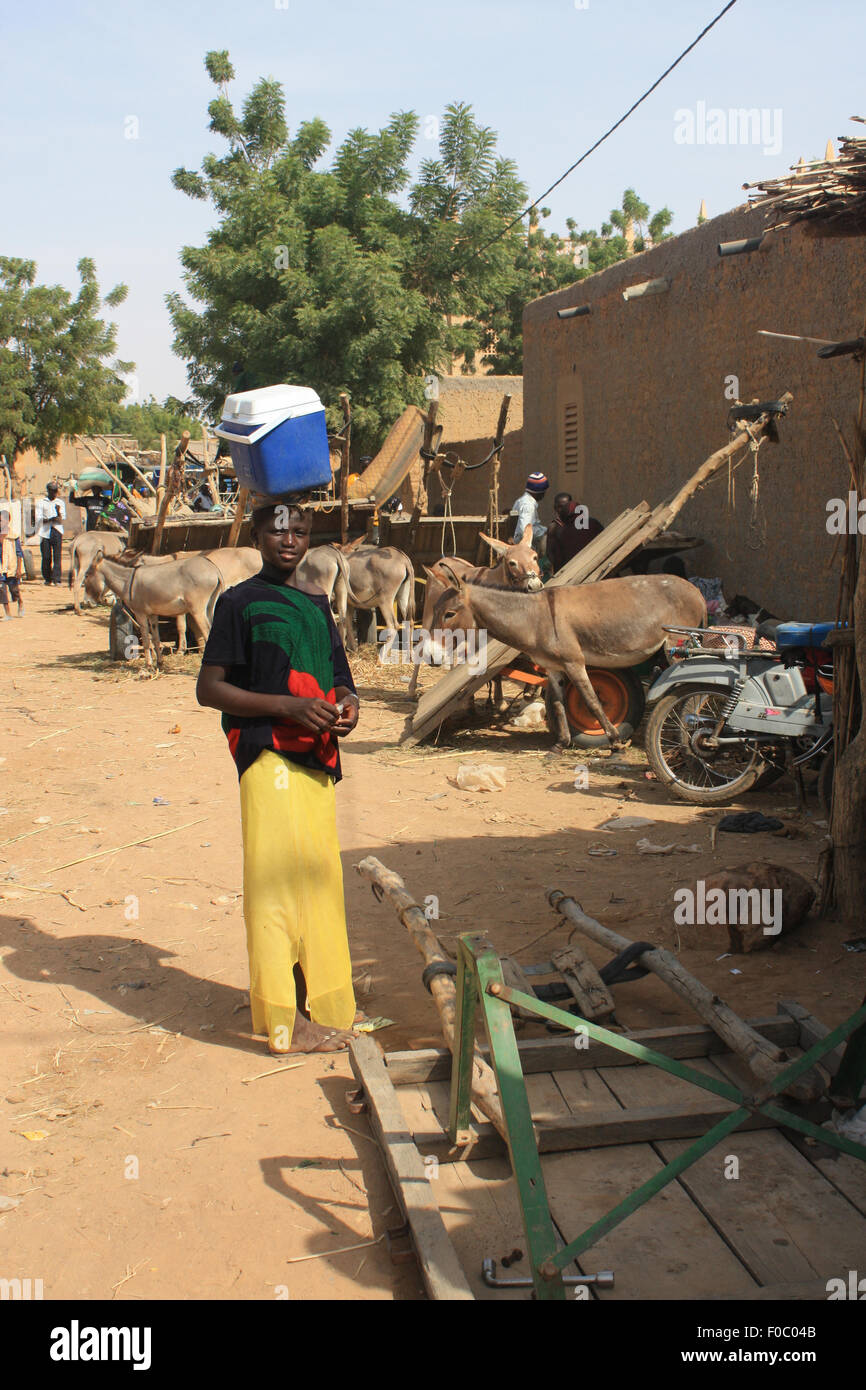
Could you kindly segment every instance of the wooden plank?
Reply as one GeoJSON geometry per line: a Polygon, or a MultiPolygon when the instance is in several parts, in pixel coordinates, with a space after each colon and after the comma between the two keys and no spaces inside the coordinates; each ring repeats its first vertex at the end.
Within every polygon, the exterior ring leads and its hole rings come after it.
{"type": "MultiPolygon", "coordinates": [[[[854,1211],[849,1202],[779,1133],[746,1134],[739,1132],[684,1172],[678,1181],[718,1228],[760,1285],[793,1283],[840,1276],[862,1265],[866,1244],[866,1221],[854,1211]],[[725,1177],[728,1155],[738,1158],[739,1174],[736,1179],[725,1177]]],[[[678,1141],[662,1141],[658,1147],[666,1162],[680,1154],[685,1145],[678,1141]]]]}
{"type": "MultiPolygon", "coordinates": [[[[794,1301],[815,1301],[826,1302],[827,1298],[826,1281],[816,1280],[808,1280],[801,1283],[787,1283],[783,1285],[771,1285],[755,1290],[747,1295],[750,1302],[755,1301],[787,1302],[794,1301]]],[[[742,1294],[727,1294],[708,1295],[709,1301],[739,1299],[742,1294]]]]}
{"type": "MultiPolygon", "coordinates": [[[[591,1108],[583,1119],[574,1116],[548,1117],[537,1124],[538,1151],[543,1154],[621,1146],[664,1138],[693,1138],[702,1136],[724,1113],[710,1104],[696,1108],[694,1104],[664,1104],[632,1107],[626,1110],[612,1105],[606,1110],[591,1108]]],[[[452,1147],[449,1138],[438,1124],[414,1133],[413,1138],[420,1151],[435,1156],[439,1163],[457,1162],[469,1158],[486,1158],[504,1151],[504,1142],[491,1124],[483,1123],[470,1126],[471,1139],[465,1147],[452,1147]]],[[[761,1115],[755,1115],[744,1121],[743,1129],[773,1128],[775,1122],[761,1115]]]]}
{"type": "MultiPolygon", "coordinates": [[[[815,1167],[833,1187],[845,1197],[859,1214],[866,1216],[866,1163],[849,1155],[840,1153],[813,1141],[795,1130],[784,1130],[785,1136],[801,1155],[815,1167]]],[[[745,1086],[746,1080],[743,1069],[737,1058],[722,1057],[715,1058],[715,1064],[723,1074],[739,1086],[745,1086]]]]}
{"type": "Polygon", "coordinates": [[[363,1035],[352,1039],[350,1046],[350,1062],[368,1100],[370,1122],[379,1142],[396,1195],[409,1224],[424,1285],[431,1299],[463,1300],[472,1299],[472,1294],[446,1231],[422,1161],[407,1129],[396,1091],[391,1084],[378,1046],[372,1038],[363,1035]]]}
{"type": "MultiPolygon", "coordinates": [[[[590,1041],[588,1049],[576,1049],[572,1037],[526,1039],[517,1043],[524,1074],[554,1070],[637,1065],[632,1057],[604,1043],[590,1041]]],[[[724,1052],[725,1046],[712,1029],[702,1024],[631,1031],[628,1037],[668,1056],[682,1059],[724,1052]]],[[[400,1086],[417,1082],[449,1079],[451,1074],[451,1052],[446,1049],[420,1049],[413,1051],[396,1051],[386,1055],[385,1062],[393,1085],[400,1086]]],[[[747,1020],[752,1028],[777,1046],[786,1048],[798,1046],[799,1027],[791,1017],[770,1015],[747,1020]]],[[[489,1059],[489,1050],[486,1044],[479,1044],[481,1056],[489,1059]]]]}
{"type": "Polygon", "coordinates": [[[498,1290],[486,1287],[481,1276],[482,1260],[488,1256],[499,1262],[516,1250],[523,1252],[523,1258],[510,1269],[499,1269],[501,1274],[527,1275],[529,1270],[524,1229],[515,1184],[507,1158],[502,1157],[440,1167],[435,1186],[443,1222],[474,1297],[483,1301],[527,1302],[531,1296],[531,1290],[498,1290]]]}
{"type": "MultiPolygon", "coordinates": [[[[799,1030],[799,1045],[805,1050],[826,1037],[831,1030],[817,1019],[795,1000],[781,1000],[778,1005],[778,1012],[791,1017],[797,1022],[799,1030]]],[[[835,1076],[844,1054],[845,1045],[842,1044],[825,1053],[819,1064],[832,1076],[835,1076]]]]}
{"type": "MultiPolygon", "coordinates": [[[[842,1194],[778,1132],[745,1133],[745,1126],[683,1173],[678,1180],[761,1285],[795,1284],[838,1274],[843,1260],[866,1248],[866,1225],[842,1194]],[[729,1156],[739,1159],[739,1178],[726,1177],[729,1156]]],[[[604,1080],[628,1106],[670,1100],[676,1087],[684,1091],[685,1083],[652,1068],[609,1069],[604,1080]]],[[[738,1058],[723,1057],[695,1062],[696,1068],[728,1079],[741,1086],[748,1084],[748,1072],[738,1058]]],[[[679,1155],[687,1145],[658,1135],[654,1145],[665,1162],[679,1155]]],[[[693,1087],[693,1096],[712,1102],[716,1098],[693,1087]]],[[[728,1103],[718,1097],[718,1104],[725,1109],[728,1103]]]]}
{"type": "MultiPolygon", "coordinates": [[[[654,1067],[638,1065],[632,1068],[601,1069],[600,1075],[620,1102],[629,1109],[637,1107],[670,1105],[691,1113],[714,1114],[716,1120],[733,1109],[733,1104],[722,1097],[654,1067]]],[[[691,1064],[695,1070],[719,1078],[719,1072],[709,1058],[695,1058],[691,1064]]]]}
{"type": "MultiPolygon", "coordinates": [[[[748,1298],[756,1286],[746,1270],[681,1188],[672,1183],[582,1254],[580,1260],[585,1272],[612,1269],[615,1275],[615,1289],[596,1293],[600,1300],[665,1299],[701,1299],[721,1294],[748,1298]]],[[[649,1144],[631,1144],[612,1151],[553,1155],[543,1161],[543,1172],[550,1205],[557,1226],[566,1241],[572,1240],[660,1170],[662,1163],[649,1144]]]]}
{"type": "Polygon", "coordinates": [[[551,960],[566,982],[580,1008],[581,1015],[588,1020],[600,1020],[615,1012],[615,1003],[612,993],[602,980],[597,968],[576,943],[551,952],[551,960]]]}

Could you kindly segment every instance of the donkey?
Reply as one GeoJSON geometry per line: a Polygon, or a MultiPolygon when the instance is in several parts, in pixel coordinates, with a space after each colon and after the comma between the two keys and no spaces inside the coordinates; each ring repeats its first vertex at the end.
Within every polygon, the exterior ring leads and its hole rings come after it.
{"type": "MultiPolygon", "coordinates": [[[[415,622],[415,575],[412,561],[401,551],[394,547],[362,544],[345,555],[349,573],[348,602],[352,607],[369,611],[379,608],[385,627],[390,631],[398,631],[393,610],[396,604],[401,621],[415,622]]],[[[355,646],[350,626],[346,625],[351,647],[355,646]]]]}
{"type": "Polygon", "coordinates": [[[318,585],[327,595],[335,612],[337,626],[342,640],[346,643],[348,597],[350,586],[349,564],[345,554],[337,545],[325,544],[310,548],[297,567],[296,574],[311,583],[318,585]]]}
{"type": "MultiPolygon", "coordinates": [[[[436,604],[454,580],[440,568],[446,564],[451,575],[460,577],[464,582],[493,587],[532,591],[539,590],[542,586],[537,554],[531,546],[532,526],[527,525],[519,542],[509,544],[480,533],[480,537],[500,559],[493,568],[472,565],[458,557],[444,557],[430,568],[424,567],[427,581],[421,627],[424,637],[420,652],[422,659],[429,662],[431,658],[430,636],[436,604]]],[[[407,694],[414,698],[421,664],[415,663],[413,669],[407,694]]],[[[501,703],[501,682],[494,682],[498,686],[497,703],[501,703]]]]}
{"type": "MultiPolygon", "coordinates": [[[[76,614],[81,615],[81,587],[83,578],[97,550],[101,549],[106,556],[114,558],[123,553],[126,543],[125,536],[109,532],[100,531],[82,532],[73,539],[70,549],[70,568],[67,585],[73,590],[73,606],[76,614]]],[[[90,596],[94,602],[100,601],[106,590],[104,582],[92,585],[90,596]]]]}
{"type": "MultiPolygon", "coordinates": [[[[204,555],[196,555],[173,563],[140,565],[130,568],[105,558],[103,551],[97,551],[84,578],[87,592],[92,581],[100,574],[108,586],[132,613],[139,627],[147,667],[152,666],[152,641],[149,622],[151,617],[175,616],[177,624],[179,653],[185,651],[185,618],[189,614],[197,639],[203,644],[209,634],[214,600],[224,587],[222,576],[216,565],[204,555]]],[[[161,656],[160,647],[156,644],[157,665],[161,656]]]]}
{"type": "Polygon", "coordinates": [[[705,626],[707,608],[698,588],[678,576],[661,575],[637,576],[603,580],[587,585],[550,587],[535,593],[508,592],[469,583],[452,574],[454,585],[441,596],[434,613],[434,629],[484,629],[487,635],[523,653],[547,671],[553,694],[558,739],[562,746],[569,746],[570,736],[564,709],[562,675],[572,682],[602,726],[613,748],[622,744],[604,711],[587,676],[586,665],[611,669],[630,668],[653,656],[665,643],[665,626],[705,626]]]}

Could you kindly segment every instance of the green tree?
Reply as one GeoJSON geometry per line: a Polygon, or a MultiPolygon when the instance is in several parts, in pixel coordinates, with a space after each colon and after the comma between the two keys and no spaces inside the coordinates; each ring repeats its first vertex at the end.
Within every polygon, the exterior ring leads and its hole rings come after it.
{"type": "Polygon", "coordinates": [[[188,430],[192,438],[200,438],[202,433],[201,422],[190,413],[186,405],[175,398],[169,397],[161,404],[152,396],[142,403],[130,403],[111,407],[99,428],[99,433],[127,434],[137,439],[141,449],[150,450],[160,448],[160,435],[165,434],[169,451],[184,430],[188,430]]]}
{"type": "Polygon", "coordinates": [[[204,247],[184,247],[181,258],[193,307],[177,294],[168,296],[177,352],[186,357],[194,399],[213,417],[226,393],[287,379],[314,386],[329,408],[330,423],[337,423],[339,391],[351,393],[354,437],[359,450],[373,449],[407,402],[422,402],[421,378],[461,353],[470,363],[484,336],[477,314],[508,291],[514,280],[513,260],[521,232],[510,233],[482,256],[472,254],[518,213],[526,193],[511,162],[496,156],[496,134],[476,123],[470,107],[457,103],[445,109],[435,158],[424,161],[414,187],[407,167],[419,125],[415,112],[398,112],[377,133],[355,128],[336,149],[327,167],[318,167],[332,140],[321,119],[301,123],[293,133],[287,127],[283,89],[273,79],[261,79],[236,113],[226,90],[234,74],[227,52],[211,52],[204,62],[220,93],[209,105],[210,129],[228,142],[225,154],[204,158],[200,171],[176,170],[172,182],[189,196],[209,200],[220,218],[204,247]]]}
{"type": "Polygon", "coordinates": [[[0,257],[0,450],[11,464],[25,448],[34,447],[44,456],[50,456],[63,438],[96,427],[111,406],[120,402],[128,389],[119,374],[132,370],[134,364],[117,360],[107,363],[116,350],[116,326],[100,318],[101,307],[115,308],[126,298],[127,288],[120,284],[102,298],[93,261],[84,257],[77,265],[81,285],[75,298],[64,287],[36,285],[36,263],[18,258],[0,257]]]}

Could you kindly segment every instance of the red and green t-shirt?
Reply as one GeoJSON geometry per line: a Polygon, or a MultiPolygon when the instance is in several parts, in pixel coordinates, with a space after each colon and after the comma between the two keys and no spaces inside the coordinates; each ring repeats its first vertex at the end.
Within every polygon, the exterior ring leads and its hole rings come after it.
{"type": "MultiPolygon", "coordinates": [[[[251,692],[325,698],[335,704],[335,686],[356,690],[326,594],[312,595],[256,575],[226,590],[217,601],[211,630],[203,655],[203,663],[226,667],[228,682],[251,692]]],[[[326,771],[337,781],[341,777],[338,741],[329,731],[314,732],[293,721],[278,721],[263,717],[237,717],[223,713],[222,724],[240,777],[264,750],[272,750],[303,766],[326,771]]]]}

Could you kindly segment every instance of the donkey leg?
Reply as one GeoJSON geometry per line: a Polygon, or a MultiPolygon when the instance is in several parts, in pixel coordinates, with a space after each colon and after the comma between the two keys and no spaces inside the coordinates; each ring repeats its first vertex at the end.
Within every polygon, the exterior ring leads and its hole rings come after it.
{"type": "Polygon", "coordinates": [[[204,607],[193,610],[189,610],[185,616],[192,626],[196,647],[203,649],[208,637],[210,628],[204,607]]]}
{"type": "Polygon", "coordinates": [[[607,736],[612,748],[624,746],[619,738],[617,731],[608,719],[588,678],[585,665],[573,663],[565,666],[565,674],[572,683],[578,690],[587,706],[599,721],[607,736]]]}
{"type": "Polygon", "coordinates": [[[563,682],[560,672],[548,671],[548,683],[552,694],[553,716],[558,748],[570,748],[571,740],[571,732],[565,715],[563,682]]]}

